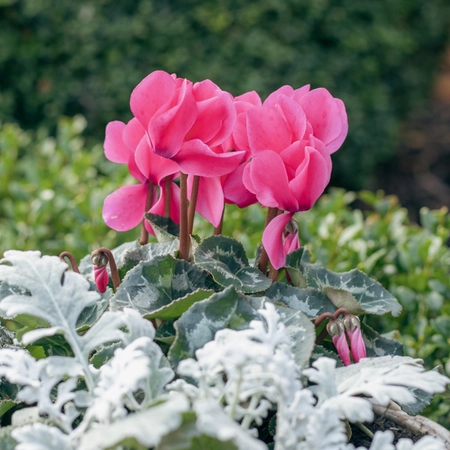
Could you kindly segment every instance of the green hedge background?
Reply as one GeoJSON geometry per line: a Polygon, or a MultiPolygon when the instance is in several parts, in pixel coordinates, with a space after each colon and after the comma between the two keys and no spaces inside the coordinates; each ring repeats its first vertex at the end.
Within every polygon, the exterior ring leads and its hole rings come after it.
{"type": "Polygon", "coordinates": [[[17,122],[27,130],[44,125],[54,131],[58,116],[81,114],[87,118],[89,143],[102,141],[106,123],[111,120],[128,120],[130,116],[128,105],[130,92],[141,79],[153,70],[162,69],[196,81],[209,78],[235,95],[255,89],[264,97],[281,85],[288,84],[297,87],[309,83],[314,87],[324,86],[347,104],[351,132],[335,163],[333,184],[352,189],[371,188],[374,166],[389,159],[395,150],[399,124],[407,114],[424,106],[439,62],[439,55],[449,37],[450,21],[450,4],[448,0],[260,0],[76,0],[0,0],[0,117],[2,122],[17,122]]]}

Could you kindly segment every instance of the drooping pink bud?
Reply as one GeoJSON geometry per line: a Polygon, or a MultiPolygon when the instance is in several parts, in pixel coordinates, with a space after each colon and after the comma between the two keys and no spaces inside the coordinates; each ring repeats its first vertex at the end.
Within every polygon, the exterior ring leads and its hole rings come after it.
{"type": "Polygon", "coordinates": [[[346,337],[344,323],[339,319],[337,320],[331,320],[327,325],[327,330],[332,338],[333,343],[337,350],[340,357],[345,366],[350,365],[350,351],[346,337]]]}
{"type": "Polygon", "coordinates": [[[355,363],[359,362],[361,358],[366,358],[366,349],[361,330],[360,325],[360,321],[358,317],[353,315],[347,315],[344,321],[345,328],[350,341],[350,347],[353,359],[355,363]]]}
{"type": "Polygon", "coordinates": [[[107,264],[108,260],[106,256],[107,255],[99,254],[92,258],[94,273],[94,280],[100,293],[104,293],[106,291],[109,281],[109,275],[107,269],[107,264]]]}

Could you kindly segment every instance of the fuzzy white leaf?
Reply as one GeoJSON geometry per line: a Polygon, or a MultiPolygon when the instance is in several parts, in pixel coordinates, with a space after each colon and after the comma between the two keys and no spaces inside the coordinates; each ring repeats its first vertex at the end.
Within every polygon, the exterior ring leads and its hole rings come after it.
{"type": "Polygon", "coordinates": [[[197,415],[197,427],[200,432],[223,441],[231,441],[237,446],[239,450],[264,450],[268,448],[263,442],[256,439],[244,431],[235,421],[230,418],[214,400],[199,400],[194,403],[193,408],[197,415]]]}
{"type": "Polygon", "coordinates": [[[153,447],[157,445],[165,435],[179,427],[182,422],[182,413],[189,411],[189,401],[184,395],[178,394],[173,394],[167,398],[167,400],[146,410],[128,415],[126,418],[120,421],[120,426],[115,423],[109,425],[94,427],[86,432],[81,438],[78,450],[100,450],[113,448],[125,440],[130,439],[134,439],[142,445],[146,447],[153,447]]]}
{"type": "Polygon", "coordinates": [[[40,423],[35,423],[35,424],[14,429],[11,433],[12,436],[18,443],[14,450],[72,450],[69,436],[65,434],[57,428],[40,423]]]}

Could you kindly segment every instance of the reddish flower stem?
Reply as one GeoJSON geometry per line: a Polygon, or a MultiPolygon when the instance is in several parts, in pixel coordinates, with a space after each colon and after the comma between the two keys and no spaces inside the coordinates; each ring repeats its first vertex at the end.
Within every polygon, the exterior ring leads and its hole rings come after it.
{"type": "MultiPolygon", "coordinates": [[[[148,212],[152,206],[153,201],[154,185],[152,182],[149,182],[148,194],[146,202],[145,211],[146,212],[148,212]]],[[[139,241],[141,245],[144,245],[148,243],[148,234],[149,234],[145,226],[146,219],[143,219],[142,224],[141,232],[139,241]]]]}
{"type": "Polygon", "coordinates": [[[194,223],[198,194],[200,178],[199,176],[195,175],[193,180],[193,184],[190,201],[189,203],[188,218],[188,235],[192,235],[194,223]]]}
{"type": "MultiPolygon", "coordinates": [[[[263,274],[266,274],[269,261],[269,259],[266,251],[263,246],[259,262],[259,268],[263,274]]],[[[278,215],[278,208],[268,208],[265,225],[264,228],[266,228],[269,223],[278,215]]]]}
{"type": "Polygon", "coordinates": [[[170,217],[171,195],[171,177],[170,175],[165,177],[164,184],[165,199],[164,206],[164,217],[170,217]]]}
{"type": "MultiPolygon", "coordinates": [[[[335,320],[342,314],[350,314],[348,310],[345,308],[338,308],[334,313],[326,312],[322,314],[315,319],[314,324],[315,328],[317,328],[325,319],[335,320]]],[[[326,327],[325,327],[317,337],[316,340],[316,344],[321,344],[328,334],[326,327]]]]}
{"type": "Polygon", "coordinates": [[[189,261],[190,239],[188,229],[188,211],[187,188],[187,175],[183,173],[180,173],[180,249],[179,254],[180,258],[189,261]]]}
{"type": "Polygon", "coordinates": [[[62,261],[66,262],[65,259],[66,258],[68,259],[73,272],[80,273],[78,266],[74,257],[70,252],[65,251],[60,254],[59,257],[62,261]]]}
{"type": "Polygon", "coordinates": [[[113,283],[114,291],[116,291],[119,286],[121,282],[118,271],[116,263],[114,257],[112,253],[109,249],[105,247],[101,247],[101,248],[94,250],[91,254],[91,258],[95,257],[97,255],[105,255],[108,260],[108,261],[110,268],[111,275],[113,283]]]}
{"type": "Polygon", "coordinates": [[[223,222],[225,210],[225,204],[223,209],[221,219],[218,226],[214,228],[213,235],[216,236],[221,235],[222,233],[223,226],[223,222]]]}

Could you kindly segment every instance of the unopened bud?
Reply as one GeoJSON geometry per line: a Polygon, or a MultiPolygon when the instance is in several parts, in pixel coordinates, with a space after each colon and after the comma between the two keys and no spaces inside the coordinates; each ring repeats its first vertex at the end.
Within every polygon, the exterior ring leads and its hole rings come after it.
{"type": "Polygon", "coordinates": [[[106,266],[108,262],[108,259],[105,254],[101,253],[98,253],[93,256],[92,257],[92,264],[100,268],[106,266]]]}
{"type": "Polygon", "coordinates": [[[331,337],[338,336],[342,335],[344,333],[345,329],[343,324],[341,320],[330,320],[327,325],[326,328],[328,332],[331,337]]]}
{"type": "Polygon", "coordinates": [[[356,329],[356,328],[360,328],[360,321],[358,317],[354,315],[350,314],[346,314],[343,323],[344,321],[345,330],[350,331],[352,331],[356,329]]]}

